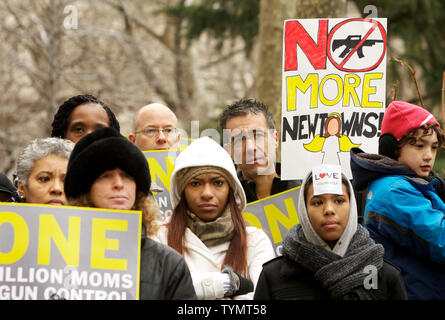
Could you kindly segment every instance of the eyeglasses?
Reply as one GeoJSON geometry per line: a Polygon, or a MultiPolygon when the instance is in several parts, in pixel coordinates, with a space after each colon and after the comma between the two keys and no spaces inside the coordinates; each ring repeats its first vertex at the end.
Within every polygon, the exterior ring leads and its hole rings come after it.
{"type": "Polygon", "coordinates": [[[170,137],[172,137],[177,132],[177,128],[145,128],[145,129],[135,132],[135,134],[139,133],[143,133],[145,135],[149,137],[157,137],[162,132],[165,136],[170,137]]]}

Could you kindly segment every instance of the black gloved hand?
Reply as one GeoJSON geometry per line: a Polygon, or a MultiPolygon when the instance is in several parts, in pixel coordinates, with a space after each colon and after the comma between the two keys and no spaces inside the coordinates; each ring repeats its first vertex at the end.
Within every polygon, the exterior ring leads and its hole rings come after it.
{"type": "Polygon", "coordinates": [[[233,269],[227,266],[222,270],[223,273],[227,273],[229,275],[230,281],[230,288],[226,293],[225,291],[224,297],[231,297],[233,296],[245,294],[253,291],[254,287],[252,281],[244,277],[233,271],[233,269]]]}

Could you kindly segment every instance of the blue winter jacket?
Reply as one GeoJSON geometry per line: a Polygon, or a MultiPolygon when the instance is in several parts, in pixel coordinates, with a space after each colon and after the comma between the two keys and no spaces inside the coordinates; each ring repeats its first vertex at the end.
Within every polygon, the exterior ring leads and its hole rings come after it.
{"type": "Polygon", "coordinates": [[[401,269],[409,299],[445,299],[445,205],[434,186],[439,182],[437,178],[423,178],[418,176],[403,164],[384,156],[367,154],[357,148],[352,148],[351,153],[351,168],[353,176],[353,184],[358,192],[368,187],[364,212],[364,225],[369,231],[372,238],[383,245],[385,249],[385,258],[401,269]]]}

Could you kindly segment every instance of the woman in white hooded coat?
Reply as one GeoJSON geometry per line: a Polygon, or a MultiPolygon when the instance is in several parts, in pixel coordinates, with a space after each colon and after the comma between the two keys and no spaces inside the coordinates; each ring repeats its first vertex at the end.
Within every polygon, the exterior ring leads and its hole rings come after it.
{"type": "Polygon", "coordinates": [[[270,240],[263,231],[254,227],[246,226],[242,216],[246,203],[244,191],[237,177],[235,167],[228,153],[212,139],[205,137],[196,140],[177,157],[171,180],[170,190],[173,212],[166,224],[161,227],[155,238],[177,250],[184,258],[190,270],[198,299],[252,299],[255,286],[264,263],[276,257],[270,240]]]}
{"type": "Polygon", "coordinates": [[[400,270],[383,259],[384,248],[371,239],[367,230],[357,223],[357,208],[352,186],[344,175],[341,179],[342,191],[337,193],[314,192],[314,185],[311,171],[304,180],[300,193],[297,211],[300,223],[290,229],[285,238],[283,244],[282,256],[272,260],[264,265],[256,289],[254,299],[259,300],[279,300],[286,299],[309,300],[329,299],[336,300],[370,300],[407,299],[404,284],[400,274],[400,270]]]}

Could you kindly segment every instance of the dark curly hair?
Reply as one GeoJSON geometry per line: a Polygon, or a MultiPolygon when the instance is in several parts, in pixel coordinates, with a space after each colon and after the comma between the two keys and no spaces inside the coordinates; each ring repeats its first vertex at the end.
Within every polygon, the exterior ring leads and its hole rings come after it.
{"type": "Polygon", "coordinates": [[[97,98],[92,95],[87,94],[73,96],[61,104],[54,118],[52,124],[52,128],[51,137],[67,138],[66,137],[68,126],[68,120],[73,110],[78,106],[85,103],[95,103],[101,105],[107,113],[109,121],[109,126],[120,132],[120,126],[118,121],[115,115],[108,106],[97,98]]]}
{"type": "Polygon", "coordinates": [[[257,100],[251,99],[240,99],[242,100],[235,101],[227,107],[221,115],[219,119],[219,123],[221,130],[226,129],[226,124],[228,120],[234,117],[239,116],[243,116],[249,114],[257,114],[262,113],[266,119],[269,129],[275,129],[275,124],[273,118],[266,105],[261,102],[257,100]]]}

